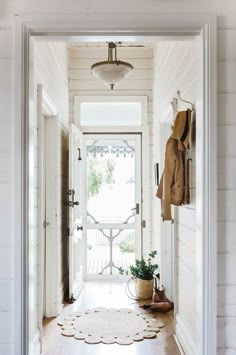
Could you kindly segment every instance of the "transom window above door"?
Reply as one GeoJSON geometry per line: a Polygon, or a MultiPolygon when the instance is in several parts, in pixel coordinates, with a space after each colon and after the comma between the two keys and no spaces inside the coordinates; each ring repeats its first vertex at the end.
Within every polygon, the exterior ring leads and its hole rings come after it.
{"type": "Polygon", "coordinates": [[[80,126],[86,127],[119,126],[141,126],[146,124],[147,108],[147,98],[144,96],[107,96],[93,96],[89,97],[75,97],[75,122],[80,126]]]}

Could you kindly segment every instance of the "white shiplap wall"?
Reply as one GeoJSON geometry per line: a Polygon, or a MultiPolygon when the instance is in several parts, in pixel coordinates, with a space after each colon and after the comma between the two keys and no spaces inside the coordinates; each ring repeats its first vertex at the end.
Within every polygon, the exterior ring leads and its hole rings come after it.
{"type": "MultiPolygon", "coordinates": [[[[91,75],[91,65],[99,61],[106,60],[107,56],[107,44],[102,42],[97,44],[92,42],[75,45],[71,45],[69,51],[69,85],[70,89],[69,93],[70,99],[70,120],[74,122],[74,96],[109,96],[113,95],[118,96],[146,96],[148,103],[148,124],[150,128],[149,142],[150,146],[150,156],[151,158],[152,144],[152,97],[153,75],[153,55],[151,46],[139,47],[126,47],[129,45],[124,43],[125,47],[118,47],[117,52],[118,59],[130,62],[134,67],[133,73],[112,91],[98,80],[91,75]]],[[[151,234],[152,227],[150,219],[148,225],[151,234]]],[[[150,177],[152,170],[151,160],[150,158],[150,177]]],[[[149,185],[151,190],[152,183],[151,176],[149,185]]]]}
{"type": "Polygon", "coordinates": [[[68,179],[68,124],[69,120],[68,99],[68,53],[66,44],[62,42],[57,42],[53,43],[49,42],[33,42],[33,87],[34,93],[32,109],[33,116],[31,120],[34,143],[34,154],[31,161],[34,166],[33,184],[28,185],[33,187],[30,192],[31,197],[30,200],[33,207],[33,212],[30,217],[32,221],[29,236],[30,242],[29,246],[30,250],[30,291],[29,295],[30,311],[30,347],[37,355],[39,350],[38,337],[37,290],[38,286],[37,275],[38,268],[43,266],[38,264],[37,256],[38,252],[38,244],[37,240],[38,236],[38,196],[39,192],[38,171],[38,148],[37,135],[38,131],[37,118],[37,87],[39,83],[53,102],[58,113],[58,142],[57,167],[56,176],[58,184],[58,199],[59,203],[58,208],[55,212],[58,216],[58,237],[59,253],[57,255],[60,267],[57,283],[58,287],[58,303],[62,305],[64,298],[64,293],[68,279],[67,250],[67,210],[63,203],[65,199],[68,179]]]}
{"type": "MultiPolygon", "coordinates": [[[[224,126],[228,122],[234,130],[236,125],[234,104],[236,100],[236,92],[235,88],[230,92],[229,88],[234,80],[233,74],[235,70],[235,35],[236,29],[235,0],[193,1],[171,1],[131,0],[122,6],[115,0],[102,0],[98,7],[97,2],[85,1],[77,3],[72,0],[58,3],[43,0],[39,2],[35,0],[20,0],[13,2],[4,2],[1,8],[0,31],[0,71],[1,75],[0,88],[0,152],[6,154],[5,164],[1,165],[0,218],[1,229],[0,234],[0,245],[1,255],[8,257],[0,258],[0,292],[1,301],[0,318],[0,355],[12,355],[14,346],[13,323],[13,295],[18,292],[14,278],[13,266],[14,260],[14,239],[12,235],[13,221],[12,193],[14,180],[13,159],[13,144],[12,133],[14,126],[13,116],[14,108],[14,15],[28,13],[55,13],[60,14],[86,12],[93,15],[99,11],[104,12],[108,11],[120,13],[121,24],[123,13],[151,13],[155,16],[161,12],[170,13],[209,13],[218,15],[218,59],[224,59],[224,65],[219,65],[221,78],[228,85],[227,90],[218,93],[218,117],[222,127],[218,126],[218,138],[225,137],[227,130],[224,126]]],[[[235,355],[236,351],[235,338],[236,312],[235,314],[236,280],[231,280],[234,267],[225,269],[225,265],[229,265],[235,252],[235,229],[236,219],[234,203],[236,199],[235,194],[235,178],[236,162],[233,156],[225,156],[228,149],[225,144],[233,144],[235,139],[226,137],[225,143],[221,145],[224,156],[218,158],[218,188],[222,189],[219,194],[218,225],[218,252],[218,264],[219,272],[223,272],[223,277],[218,278],[218,315],[219,319],[218,355],[235,355]]],[[[219,86],[222,80],[218,80],[219,86]]],[[[13,354],[17,354],[17,348],[13,354]]]]}
{"type": "MultiPolygon", "coordinates": [[[[161,123],[170,107],[170,103],[173,97],[177,97],[176,93],[179,89],[182,97],[195,103],[196,65],[193,41],[168,41],[157,43],[154,53],[154,85],[153,94],[154,98],[153,103],[153,134],[155,135],[153,155],[153,162],[161,162],[161,171],[162,173],[166,139],[166,124],[170,127],[170,123],[161,123]],[[165,135],[165,139],[163,140],[163,135],[165,135]]],[[[192,141],[191,150],[191,156],[192,158],[190,179],[191,199],[191,204],[187,206],[176,209],[176,216],[172,215],[175,220],[176,225],[175,232],[177,259],[173,269],[177,276],[177,297],[175,305],[176,313],[176,332],[179,339],[182,335],[183,331],[182,329],[183,325],[188,333],[188,341],[189,348],[183,344],[184,351],[188,354],[197,354],[195,349],[197,332],[196,329],[197,307],[196,298],[196,218],[195,195],[196,191],[195,180],[195,145],[192,141]]],[[[164,231],[171,234],[172,227],[164,229],[161,221],[160,212],[160,200],[153,195],[153,244],[156,243],[158,251],[163,248],[164,240],[169,236],[165,235],[161,236],[164,231]]],[[[164,250],[162,250],[161,260],[163,265],[166,265],[165,258],[167,257],[164,250]]],[[[187,105],[178,101],[178,110],[186,109],[187,105]]],[[[170,244],[167,248],[167,254],[170,253],[170,244]]]]}
{"type": "Polygon", "coordinates": [[[14,308],[13,310],[14,279],[13,264],[14,260],[13,256],[14,250],[13,225],[13,181],[14,177],[13,172],[13,117],[14,109],[13,105],[14,95],[14,34],[13,30],[0,28],[0,119],[0,355],[12,354],[14,341],[13,326],[14,308]]]}
{"type": "Polygon", "coordinates": [[[235,112],[236,92],[236,22],[234,26],[220,26],[218,33],[218,153],[217,151],[218,159],[218,339],[219,355],[231,355],[236,354],[236,276],[235,271],[236,249],[236,151],[235,147],[236,129],[236,116],[235,112]]]}

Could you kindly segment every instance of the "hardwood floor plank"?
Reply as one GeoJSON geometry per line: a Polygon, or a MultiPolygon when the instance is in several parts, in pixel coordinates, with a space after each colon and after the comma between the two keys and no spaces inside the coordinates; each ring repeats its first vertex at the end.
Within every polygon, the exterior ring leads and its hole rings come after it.
{"type": "MultiPolygon", "coordinates": [[[[43,355],[106,355],[120,355],[121,351],[123,355],[181,355],[173,336],[173,317],[171,312],[166,314],[153,313],[155,317],[161,321],[165,326],[157,335],[155,339],[149,339],[126,346],[115,344],[105,345],[107,344],[97,344],[95,345],[87,344],[83,341],[67,337],[61,336],[61,329],[57,324],[56,318],[44,319],[43,336],[43,355]]],[[[65,305],[63,311],[63,315],[69,314],[73,311],[97,307],[114,307],[121,308],[125,307],[140,310],[139,304],[129,299],[125,293],[125,282],[87,282],[84,287],[79,297],[73,305],[65,305]]]]}

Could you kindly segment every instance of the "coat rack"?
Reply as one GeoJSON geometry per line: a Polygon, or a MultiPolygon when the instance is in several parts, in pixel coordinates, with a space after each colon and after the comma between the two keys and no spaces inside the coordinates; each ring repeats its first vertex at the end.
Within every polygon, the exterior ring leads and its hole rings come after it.
{"type": "Polygon", "coordinates": [[[180,94],[180,90],[177,90],[177,94],[180,101],[190,104],[193,111],[195,109],[194,106],[194,104],[193,103],[182,98],[181,98],[180,94]]]}
{"type": "MultiPolygon", "coordinates": [[[[190,204],[190,178],[190,163],[192,160],[192,158],[190,156],[190,150],[188,149],[187,148],[186,153],[184,156],[184,193],[183,204],[190,204]]],[[[182,98],[180,94],[180,90],[177,90],[177,94],[178,98],[174,97],[171,102],[170,101],[173,110],[173,114],[175,117],[178,112],[178,100],[191,105],[192,112],[193,111],[195,111],[195,108],[193,103],[189,101],[182,98]]]]}
{"type": "Polygon", "coordinates": [[[177,98],[173,98],[171,102],[172,107],[173,111],[177,113],[178,112],[177,105],[178,107],[178,103],[177,98]]]}

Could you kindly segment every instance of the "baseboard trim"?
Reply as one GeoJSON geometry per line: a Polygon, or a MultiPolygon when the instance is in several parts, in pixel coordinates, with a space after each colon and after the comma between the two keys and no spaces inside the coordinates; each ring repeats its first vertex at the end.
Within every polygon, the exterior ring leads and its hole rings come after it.
{"type": "Polygon", "coordinates": [[[178,314],[176,315],[175,332],[175,337],[178,345],[179,342],[181,349],[182,347],[183,354],[194,355],[198,354],[197,353],[196,349],[196,345],[190,332],[188,327],[185,323],[181,316],[178,314]]]}
{"type": "Polygon", "coordinates": [[[80,284],[80,287],[77,288],[75,292],[75,295],[74,296],[76,300],[80,295],[84,286],[85,282],[83,280],[80,284]]]}
{"type": "Polygon", "coordinates": [[[181,355],[185,355],[185,354],[182,347],[181,343],[180,343],[178,338],[175,333],[173,335],[176,343],[181,355]]]}

